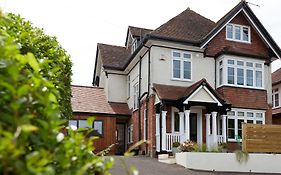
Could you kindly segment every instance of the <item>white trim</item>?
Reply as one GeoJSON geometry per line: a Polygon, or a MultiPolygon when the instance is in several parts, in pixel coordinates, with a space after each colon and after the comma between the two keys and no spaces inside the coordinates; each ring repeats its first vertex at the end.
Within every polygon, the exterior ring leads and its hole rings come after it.
{"type": "Polygon", "coordinates": [[[211,40],[224,28],[225,28],[225,27],[231,20],[237,16],[237,14],[239,14],[242,10],[244,8],[240,9],[235,15],[234,14],[232,18],[229,18],[231,19],[227,21],[214,35],[206,42],[199,48],[202,49],[206,46],[206,43],[207,45],[210,41],[211,40]]]}
{"type": "Polygon", "coordinates": [[[216,97],[215,99],[215,97],[205,86],[201,85],[200,87],[196,89],[196,91],[191,94],[183,103],[184,104],[188,104],[189,100],[191,99],[203,88],[211,97],[218,105],[218,106],[222,106],[222,105],[217,99],[216,97]]]}

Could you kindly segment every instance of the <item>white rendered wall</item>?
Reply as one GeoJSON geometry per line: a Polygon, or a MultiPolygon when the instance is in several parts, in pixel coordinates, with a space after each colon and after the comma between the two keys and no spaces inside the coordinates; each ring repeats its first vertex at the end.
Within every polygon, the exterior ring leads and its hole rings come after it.
{"type": "Polygon", "coordinates": [[[126,93],[126,84],[127,80],[125,75],[112,74],[108,74],[108,87],[107,91],[108,96],[107,97],[109,102],[119,102],[126,103],[127,96],[126,93]]]}

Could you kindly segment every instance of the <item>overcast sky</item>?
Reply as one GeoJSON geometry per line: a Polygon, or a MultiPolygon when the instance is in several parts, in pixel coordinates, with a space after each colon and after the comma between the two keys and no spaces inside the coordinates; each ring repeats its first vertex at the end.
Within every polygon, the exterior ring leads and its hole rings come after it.
{"type": "MultiPolygon", "coordinates": [[[[71,56],[73,64],[73,80],[72,84],[81,85],[91,85],[94,66],[97,43],[103,43],[124,46],[126,35],[128,25],[152,29],[156,28],[170,19],[180,13],[188,7],[200,14],[216,22],[241,0],[0,0],[0,6],[3,11],[16,13],[29,20],[36,26],[44,29],[47,34],[57,37],[62,46],[66,49],[71,56]]],[[[260,5],[260,7],[249,5],[277,43],[281,46],[281,23],[280,14],[281,0],[249,0],[248,2],[260,5]]],[[[280,67],[281,63],[273,63],[273,70],[280,67]]]]}

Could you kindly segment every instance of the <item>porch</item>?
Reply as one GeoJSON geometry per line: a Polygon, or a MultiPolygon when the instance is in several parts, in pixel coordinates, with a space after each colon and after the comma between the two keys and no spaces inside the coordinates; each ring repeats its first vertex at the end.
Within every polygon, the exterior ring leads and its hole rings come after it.
{"type": "Polygon", "coordinates": [[[226,131],[226,115],[220,115],[219,117],[217,112],[213,112],[210,114],[205,114],[205,118],[202,115],[202,110],[198,109],[186,110],[183,112],[178,112],[179,117],[179,121],[175,121],[178,119],[171,112],[171,116],[170,114],[171,120],[171,128],[170,132],[167,132],[167,119],[167,111],[161,111],[162,118],[160,122],[160,114],[156,114],[156,151],[161,152],[165,151],[167,152],[171,152],[173,143],[176,142],[182,143],[187,140],[191,140],[199,144],[199,145],[206,144],[208,149],[216,149],[220,143],[226,143],[227,138],[226,131]],[[162,123],[162,128],[159,127],[160,123],[162,123]],[[177,125],[179,125],[179,129],[176,129],[177,125]],[[204,124],[205,128],[202,128],[204,124]],[[203,121],[203,117],[205,121],[203,121]]]}

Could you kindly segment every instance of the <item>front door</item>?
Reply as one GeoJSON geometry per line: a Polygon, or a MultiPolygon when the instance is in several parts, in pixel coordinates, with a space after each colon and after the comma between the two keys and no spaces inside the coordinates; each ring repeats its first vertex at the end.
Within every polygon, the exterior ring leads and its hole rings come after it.
{"type": "Polygon", "coordinates": [[[119,155],[123,155],[125,151],[125,125],[126,127],[125,123],[117,123],[117,128],[116,135],[117,133],[116,139],[117,137],[117,143],[118,143],[116,147],[116,154],[119,155]]]}
{"type": "Polygon", "coordinates": [[[190,140],[194,142],[197,142],[197,113],[190,113],[190,140]]]}

